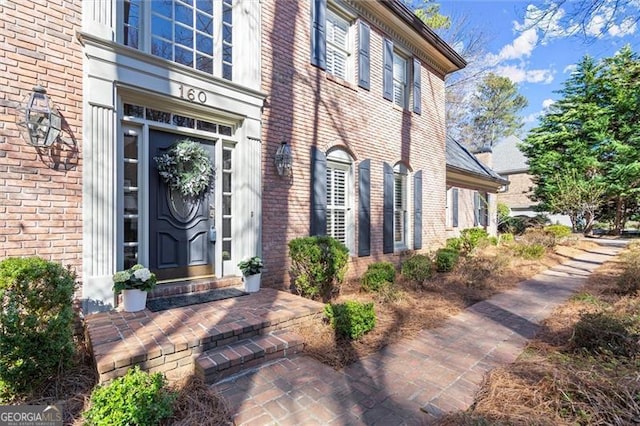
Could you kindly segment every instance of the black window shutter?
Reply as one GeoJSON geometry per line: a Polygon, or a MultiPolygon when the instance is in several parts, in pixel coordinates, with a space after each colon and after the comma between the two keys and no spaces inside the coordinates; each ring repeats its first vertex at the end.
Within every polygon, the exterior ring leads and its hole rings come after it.
{"type": "Polygon", "coordinates": [[[451,193],[452,195],[452,223],[453,227],[457,227],[459,226],[458,221],[458,190],[457,188],[453,188],[451,193]]]}
{"type": "Polygon", "coordinates": [[[383,66],[383,97],[388,100],[393,100],[393,42],[388,39],[384,39],[383,66]]]}
{"type": "Polygon", "coordinates": [[[367,90],[371,89],[370,88],[370,29],[369,25],[362,21],[359,21],[359,28],[358,73],[358,85],[367,90]]]}
{"type": "Polygon", "coordinates": [[[474,193],[474,227],[478,226],[480,223],[479,211],[480,207],[480,195],[477,191],[475,192],[474,193]]]}
{"type": "Polygon", "coordinates": [[[384,162],[383,167],[384,172],[383,187],[383,253],[393,253],[394,249],[393,227],[394,211],[394,177],[393,168],[388,164],[384,162]]]}
{"type": "Polygon", "coordinates": [[[327,0],[312,0],[311,21],[311,63],[316,66],[322,69],[326,69],[326,22],[327,0]]]}
{"type": "Polygon", "coordinates": [[[359,185],[358,192],[359,190],[358,227],[358,256],[368,256],[371,254],[370,245],[370,188],[370,160],[364,160],[358,165],[359,185]]]}
{"type": "Polygon", "coordinates": [[[414,58],[413,61],[413,112],[421,115],[421,65],[418,59],[414,58]]]}
{"type": "Polygon", "coordinates": [[[311,216],[311,227],[310,231],[311,235],[326,235],[326,211],[327,205],[326,172],[327,166],[326,159],[326,155],[316,147],[312,147],[312,198],[311,203],[312,207],[311,216]]]}
{"type": "Polygon", "coordinates": [[[422,171],[418,171],[414,173],[414,249],[418,250],[422,248],[422,171]]]}

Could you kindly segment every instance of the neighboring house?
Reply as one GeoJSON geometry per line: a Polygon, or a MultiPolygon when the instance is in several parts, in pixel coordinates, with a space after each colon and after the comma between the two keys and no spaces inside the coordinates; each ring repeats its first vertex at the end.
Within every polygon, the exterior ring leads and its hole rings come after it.
{"type": "Polygon", "coordinates": [[[447,182],[445,219],[448,237],[456,237],[460,235],[460,230],[473,227],[484,227],[490,235],[497,235],[497,207],[496,194],[500,189],[509,184],[508,180],[491,169],[492,154],[490,150],[483,151],[475,155],[451,137],[447,137],[446,166],[447,171],[446,178],[447,182]]]}
{"type": "MultiPolygon", "coordinates": [[[[498,142],[492,149],[493,153],[492,159],[493,165],[493,169],[502,176],[509,180],[509,184],[504,187],[497,195],[497,201],[506,205],[510,208],[512,216],[524,216],[533,217],[542,213],[535,209],[537,203],[533,202],[530,198],[534,184],[531,175],[528,173],[529,169],[527,159],[518,146],[522,141],[515,136],[510,136],[498,142]]],[[[550,214],[545,213],[549,218],[552,223],[558,223],[571,226],[571,222],[568,216],[564,215],[550,214]]]]}
{"type": "MultiPolygon", "coordinates": [[[[350,272],[356,274],[370,262],[386,259],[397,263],[405,251],[437,248],[448,236],[446,186],[493,193],[496,179],[486,168],[451,163],[445,141],[444,76],[465,66],[465,61],[398,1],[284,1],[222,0],[206,1],[78,0],[43,4],[7,1],[0,3],[0,27],[5,41],[0,48],[0,84],[5,88],[0,97],[0,214],[0,257],[38,255],[75,267],[82,283],[79,293],[89,311],[113,306],[111,274],[137,262],[147,265],[165,282],[179,285],[239,276],[238,261],[254,254],[264,257],[263,285],[287,288],[289,281],[288,242],[295,237],[328,234],[344,242],[351,252],[350,272]],[[194,202],[176,197],[159,178],[154,158],[185,137],[201,143],[217,169],[213,190],[194,202]],[[25,142],[25,130],[19,126],[25,97],[40,83],[63,117],[62,133],[50,149],[34,148],[25,142]],[[292,175],[281,176],[273,161],[283,141],[293,151],[292,175]]],[[[460,214],[459,228],[474,225],[460,214]]]]}

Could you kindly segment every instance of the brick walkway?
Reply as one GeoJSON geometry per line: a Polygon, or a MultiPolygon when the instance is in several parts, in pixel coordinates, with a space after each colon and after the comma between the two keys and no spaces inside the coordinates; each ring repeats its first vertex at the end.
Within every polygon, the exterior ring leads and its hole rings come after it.
{"type": "Polygon", "coordinates": [[[236,424],[265,425],[304,425],[325,424],[348,425],[409,425],[432,424],[443,412],[468,409],[485,374],[497,366],[513,362],[536,331],[540,322],[582,285],[590,273],[621,250],[619,246],[603,245],[520,284],[517,288],[476,304],[448,320],[445,325],[436,329],[422,331],[415,339],[399,342],[340,371],[336,371],[308,357],[302,356],[280,360],[213,386],[227,398],[235,415],[236,424]]]}

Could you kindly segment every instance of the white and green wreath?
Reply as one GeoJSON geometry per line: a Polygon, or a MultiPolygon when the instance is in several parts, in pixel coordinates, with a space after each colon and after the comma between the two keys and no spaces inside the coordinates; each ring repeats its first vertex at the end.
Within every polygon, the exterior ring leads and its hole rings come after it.
{"type": "Polygon", "coordinates": [[[209,158],[207,151],[198,143],[189,139],[185,139],[178,142],[165,153],[153,158],[156,162],[159,173],[161,177],[171,190],[175,190],[188,197],[198,197],[207,191],[212,182],[214,175],[214,168],[209,158]]]}

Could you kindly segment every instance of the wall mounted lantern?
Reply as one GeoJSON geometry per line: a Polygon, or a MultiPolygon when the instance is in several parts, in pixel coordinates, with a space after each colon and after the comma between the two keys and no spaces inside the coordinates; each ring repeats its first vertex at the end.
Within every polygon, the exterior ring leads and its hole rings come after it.
{"type": "Polygon", "coordinates": [[[277,151],[275,157],[275,163],[277,171],[280,176],[291,176],[292,172],[292,162],[293,158],[291,149],[289,145],[286,141],[282,141],[280,146],[277,151]]]}
{"type": "Polygon", "coordinates": [[[49,147],[54,143],[61,133],[61,116],[47,95],[44,87],[38,85],[33,88],[33,91],[25,102],[25,106],[21,110],[24,114],[24,121],[19,124],[27,129],[28,133],[28,142],[32,145],[38,147],[49,147]]]}

